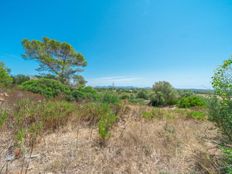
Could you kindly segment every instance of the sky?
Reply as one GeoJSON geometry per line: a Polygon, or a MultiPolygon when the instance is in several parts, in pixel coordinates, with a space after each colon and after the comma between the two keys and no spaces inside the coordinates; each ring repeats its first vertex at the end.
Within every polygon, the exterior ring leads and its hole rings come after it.
{"type": "Polygon", "coordinates": [[[196,88],[207,89],[211,88],[211,78],[215,70],[223,61],[232,55],[232,0],[0,0],[0,61],[3,61],[11,70],[11,74],[21,74],[34,75],[39,73],[35,70],[39,65],[31,60],[24,60],[21,56],[24,52],[21,43],[22,39],[35,39],[40,40],[44,37],[48,37],[60,41],[70,43],[76,50],[84,55],[88,63],[88,65],[82,74],[91,86],[105,86],[109,85],[122,86],[151,87],[153,83],[161,80],[169,81],[175,88],[196,88]]]}

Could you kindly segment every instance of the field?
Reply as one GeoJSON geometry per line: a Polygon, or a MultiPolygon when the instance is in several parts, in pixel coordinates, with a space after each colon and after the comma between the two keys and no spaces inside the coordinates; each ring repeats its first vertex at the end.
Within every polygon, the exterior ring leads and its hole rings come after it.
{"type": "MultiPolygon", "coordinates": [[[[175,105],[171,106],[155,107],[149,105],[147,100],[135,98],[130,99],[121,99],[117,103],[112,97],[107,101],[110,108],[117,118],[107,127],[106,125],[107,132],[100,132],[101,126],[101,117],[107,112],[112,112],[104,108],[104,101],[98,102],[89,101],[79,102],[67,102],[62,99],[48,100],[39,95],[16,89],[7,92],[1,105],[1,108],[9,111],[10,117],[15,117],[11,114],[22,116],[23,122],[21,127],[17,127],[15,118],[9,118],[1,128],[0,147],[0,173],[100,173],[168,173],[220,173],[221,169],[221,160],[223,156],[220,146],[220,142],[221,136],[214,124],[207,120],[207,111],[206,107],[179,108],[175,105]],[[43,103],[47,106],[51,106],[48,113],[53,116],[44,122],[43,128],[33,129],[33,125],[40,123],[34,120],[37,116],[43,117],[42,110],[35,110],[43,103]],[[36,139],[32,138],[36,133],[36,139]],[[58,111],[61,106],[63,110],[58,111]]],[[[104,94],[113,93],[117,96],[135,95],[139,92],[135,90],[115,89],[97,89],[98,93],[104,94]]],[[[151,92],[150,88],[147,92],[151,92]]]]}

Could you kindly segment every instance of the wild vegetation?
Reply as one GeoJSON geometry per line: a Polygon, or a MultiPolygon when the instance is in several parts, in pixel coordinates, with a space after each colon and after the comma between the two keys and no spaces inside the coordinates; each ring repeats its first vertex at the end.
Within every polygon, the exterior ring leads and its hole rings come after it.
{"type": "Polygon", "coordinates": [[[62,43],[45,37],[43,41],[31,40],[24,40],[22,43],[25,50],[24,58],[36,60],[40,63],[39,71],[43,71],[43,74],[35,76],[17,75],[10,75],[9,69],[1,62],[0,67],[0,84],[1,88],[0,113],[0,129],[1,133],[0,142],[0,173],[36,173],[40,172],[45,173],[49,172],[56,173],[115,173],[115,169],[120,173],[232,173],[232,150],[231,146],[232,124],[232,102],[231,59],[227,60],[218,69],[213,77],[214,96],[211,91],[203,91],[205,95],[199,95],[201,91],[176,89],[168,82],[164,81],[156,82],[150,89],[132,88],[94,88],[86,85],[86,81],[79,73],[87,63],[83,56],[67,43],[62,43]]]}

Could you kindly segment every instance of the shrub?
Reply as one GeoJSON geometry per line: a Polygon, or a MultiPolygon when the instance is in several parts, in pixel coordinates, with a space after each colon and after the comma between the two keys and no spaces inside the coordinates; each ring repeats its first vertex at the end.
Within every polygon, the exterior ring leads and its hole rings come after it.
{"type": "Polygon", "coordinates": [[[55,129],[66,124],[70,115],[75,111],[75,107],[72,103],[64,101],[50,101],[43,104],[42,119],[43,125],[45,129],[55,129]]]}
{"type": "Polygon", "coordinates": [[[194,111],[190,112],[187,116],[187,118],[191,118],[197,120],[205,120],[206,118],[206,114],[203,112],[197,111],[194,111]]]}
{"type": "Polygon", "coordinates": [[[155,119],[173,119],[177,117],[178,115],[177,110],[171,110],[173,111],[166,110],[159,108],[155,108],[150,111],[143,112],[142,115],[143,118],[148,120],[155,119]]]}
{"type": "Polygon", "coordinates": [[[230,140],[232,140],[232,78],[231,80],[232,73],[231,68],[232,62],[232,58],[225,61],[224,60],[224,64],[219,67],[215,73],[213,77],[212,86],[214,87],[215,95],[215,96],[211,98],[209,105],[209,118],[210,120],[215,122],[217,125],[230,140]]]}
{"type": "Polygon", "coordinates": [[[150,98],[151,98],[151,104],[154,106],[161,106],[172,105],[176,103],[177,99],[177,92],[172,86],[169,82],[161,81],[156,83],[153,86],[154,93],[152,94],[150,98]]]}
{"type": "Polygon", "coordinates": [[[108,92],[107,92],[103,94],[101,98],[101,100],[103,103],[112,104],[119,104],[120,102],[120,100],[117,94],[108,92]]]}
{"type": "Polygon", "coordinates": [[[4,63],[0,62],[0,87],[6,87],[12,84],[13,80],[11,76],[9,74],[10,70],[5,67],[4,63]]]}
{"type": "Polygon", "coordinates": [[[36,79],[28,81],[25,82],[21,85],[22,89],[35,93],[37,93],[49,98],[58,96],[59,95],[70,95],[70,91],[69,87],[68,87],[60,82],[52,79],[40,78],[42,79],[36,79]]]}
{"type": "Polygon", "coordinates": [[[177,102],[178,107],[183,108],[187,108],[199,106],[205,106],[206,104],[206,102],[204,98],[202,97],[191,95],[193,96],[186,96],[179,99],[178,104],[177,102]]]}
{"type": "Polygon", "coordinates": [[[222,147],[222,149],[224,156],[224,164],[222,170],[223,168],[223,173],[230,174],[232,174],[232,164],[231,166],[232,162],[232,148],[230,147],[222,147]]]}
{"type": "Polygon", "coordinates": [[[143,111],[142,116],[144,119],[148,119],[149,120],[155,118],[159,118],[156,116],[159,116],[158,112],[157,112],[154,110],[153,110],[149,112],[144,112],[143,111]]]}
{"type": "Polygon", "coordinates": [[[7,119],[8,115],[9,114],[5,111],[0,111],[0,128],[3,126],[7,119]]]}
{"type": "Polygon", "coordinates": [[[130,95],[125,93],[123,93],[122,95],[121,93],[120,99],[125,100],[125,99],[129,99],[130,97],[130,95]]]}
{"type": "Polygon", "coordinates": [[[30,80],[30,77],[25,75],[20,74],[18,75],[13,76],[13,84],[18,85],[19,85],[25,82],[30,80]]]}
{"type": "Polygon", "coordinates": [[[150,102],[152,106],[158,106],[167,105],[167,104],[165,100],[164,95],[160,92],[156,92],[152,94],[151,93],[150,100],[152,102],[150,102]]]}
{"type": "Polygon", "coordinates": [[[137,94],[136,98],[138,98],[147,100],[149,98],[147,92],[144,90],[140,90],[137,94]]]}
{"type": "Polygon", "coordinates": [[[225,135],[227,135],[230,140],[232,140],[232,101],[229,100],[227,101],[226,102],[221,99],[216,98],[218,97],[214,97],[210,99],[209,106],[209,120],[215,122],[220,129],[222,130],[225,135]]]}
{"type": "Polygon", "coordinates": [[[112,126],[117,120],[117,116],[111,111],[107,105],[105,105],[106,107],[105,113],[102,115],[98,123],[98,128],[100,137],[104,140],[108,137],[109,137],[110,133],[109,135],[109,130],[112,126]]]}
{"type": "Polygon", "coordinates": [[[75,111],[75,105],[71,103],[64,101],[49,101],[35,102],[28,99],[22,99],[17,102],[14,109],[13,116],[13,120],[10,120],[9,124],[11,124],[10,128],[11,127],[14,129],[15,137],[18,143],[22,144],[27,137],[29,137],[33,139],[34,140],[37,136],[45,131],[52,130],[54,130],[66,124],[70,115],[75,111]]]}
{"type": "Polygon", "coordinates": [[[194,95],[193,91],[189,90],[178,90],[178,92],[181,98],[184,97],[188,97],[194,95]]]}
{"type": "Polygon", "coordinates": [[[110,132],[109,134],[110,129],[115,122],[116,122],[118,117],[117,116],[118,112],[116,108],[115,110],[115,105],[110,105],[106,103],[88,103],[81,105],[78,109],[78,115],[80,120],[86,121],[90,124],[88,125],[97,125],[98,127],[98,131],[100,136],[104,141],[108,136],[109,138],[110,132]]]}
{"type": "Polygon", "coordinates": [[[71,96],[75,99],[73,100],[80,101],[85,100],[89,100],[93,101],[97,100],[98,96],[96,90],[91,87],[82,87],[75,89],[71,92],[71,96]]]}

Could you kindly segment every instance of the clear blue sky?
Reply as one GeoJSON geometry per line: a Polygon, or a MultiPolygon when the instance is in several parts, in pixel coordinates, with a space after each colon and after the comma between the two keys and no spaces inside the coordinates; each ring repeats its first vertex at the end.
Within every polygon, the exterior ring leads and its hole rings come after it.
{"type": "Polygon", "coordinates": [[[32,39],[41,39],[45,36],[62,41],[67,41],[83,54],[88,61],[88,65],[85,69],[84,76],[88,81],[90,85],[96,86],[101,85],[110,85],[114,82],[117,86],[151,86],[155,81],[164,80],[170,81],[175,87],[182,88],[210,88],[211,77],[216,67],[232,54],[232,0],[36,0],[0,0],[0,61],[5,62],[8,67],[12,69],[12,74],[36,74],[37,63],[30,61],[26,61],[21,58],[23,51],[21,44],[21,40],[25,38],[32,39]]]}

